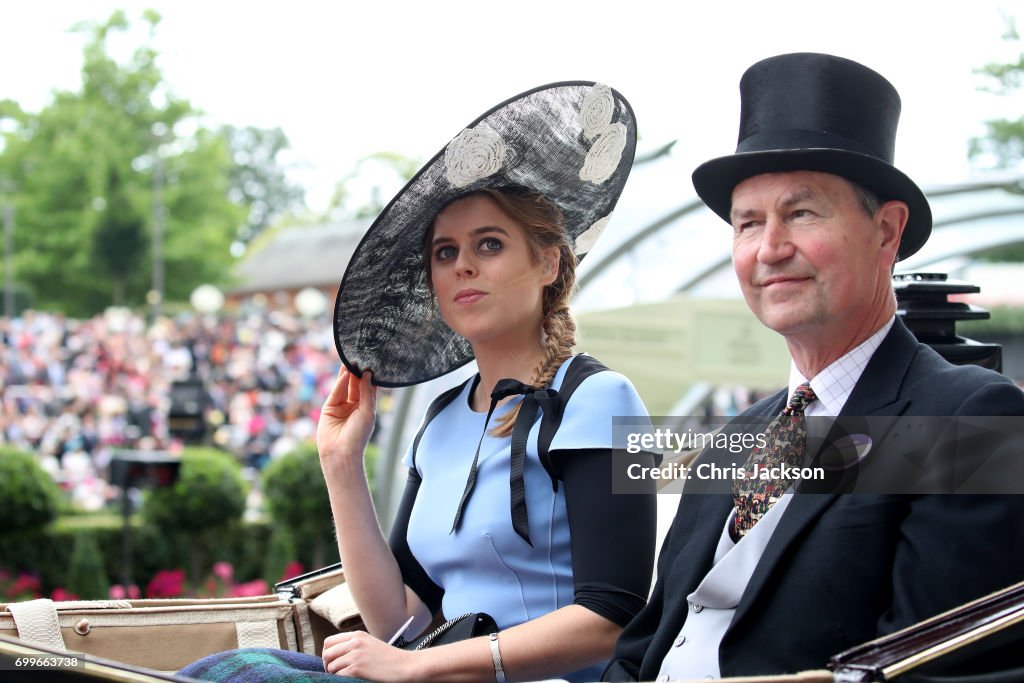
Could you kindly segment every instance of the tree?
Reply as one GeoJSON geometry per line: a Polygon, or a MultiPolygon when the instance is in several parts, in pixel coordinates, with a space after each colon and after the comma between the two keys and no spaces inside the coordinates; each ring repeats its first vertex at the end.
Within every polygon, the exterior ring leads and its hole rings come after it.
{"type": "Polygon", "coordinates": [[[395,152],[379,152],[360,159],[353,170],[337,184],[324,220],[341,220],[373,217],[380,213],[389,199],[412,177],[422,164],[418,161],[395,152]]]}
{"type": "Polygon", "coordinates": [[[142,212],[132,205],[130,188],[126,187],[116,168],[110,168],[107,186],[107,197],[103,204],[102,215],[97,224],[93,237],[92,248],[92,258],[97,267],[110,279],[113,289],[113,304],[119,306],[126,304],[125,295],[130,282],[136,279],[150,246],[150,242],[142,212]]]}
{"type": "MultiPolygon", "coordinates": [[[[1018,166],[1024,159],[1024,115],[1015,119],[994,119],[986,122],[987,136],[971,140],[969,155],[975,159],[988,159],[996,168],[1012,168],[1018,166]]],[[[1024,50],[1014,19],[1007,17],[1007,29],[1002,38],[1014,44],[1021,50],[1016,60],[1004,63],[989,63],[977,71],[985,77],[986,84],[983,89],[999,95],[1008,96],[1017,93],[1024,85],[1024,50]]]]}
{"type": "MultiPolygon", "coordinates": [[[[995,119],[984,122],[988,133],[984,136],[970,140],[969,157],[977,163],[1000,169],[1021,169],[1024,164],[1024,116],[1014,119],[995,119]]],[[[982,89],[1003,96],[1011,96],[1019,93],[1024,85],[1024,46],[1012,18],[1006,17],[1007,29],[1003,36],[1004,40],[1012,42],[1019,51],[1017,59],[1006,63],[990,63],[977,70],[986,80],[982,89]]],[[[993,261],[1024,262],[1024,245],[1017,244],[993,249],[981,256],[986,259],[993,261]]],[[[1019,186],[1008,185],[1007,191],[1021,193],[1019,186]]]]}
{"type": "Polygon", "coordinates": [[[247,218],[240,228],[237,237],[241,243],[246,244],[263,232],[278,217],[286,213],[305,209],[304,190],[289,181],[278,157],[289,145],[287,137],[280,128],[266,129],[251,127],[238,128],[227,124],[220,131],[227,141],[233,161],[230,177],[231,187],[229,195],[232,201],[247,211],[247,218]]]}
{"type": "Polygon", "coordinates": [[[182,300],[201,282],[224,284],[231,268],[230,246],[245,213],[228,199],[231,153],[223,137],[202,127],[193,106],[169,90],[157,65],[157,52],[148,44],[161,18],[152,11],[143,14],[149,37],[123,64],[114,60],[108,48],[108,40],[114,33],[128,33],[132,27],[123,12],[115,12],[104,24],[84,23],[75,28],[87,34],[80,92],[56,92],[52,102],[37,114],[25,113],[13,102],[0,103],[4,141],[0,159],[0,178],[12,187],[17,218],[14,243],[16,277],[34,291],[37,306],[87,316],[113,303],[142,304],[152,284],[153,260],[150,256],[157,213],[164,219],[161,239],[167,298],[182,300]]]}

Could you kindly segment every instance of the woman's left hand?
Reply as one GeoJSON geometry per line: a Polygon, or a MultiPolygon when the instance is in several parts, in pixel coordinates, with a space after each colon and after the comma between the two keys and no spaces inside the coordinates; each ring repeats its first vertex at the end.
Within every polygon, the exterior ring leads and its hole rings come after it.
{"type": "Polygon", "coordinates": [[[322,656],[325,669],[328,673],[367,679],[378,683],[403,682],[419,679],[413,667],[417,654],[390,645],[363,631],[350,631],[330,636],[325,640],[322,656]]]}

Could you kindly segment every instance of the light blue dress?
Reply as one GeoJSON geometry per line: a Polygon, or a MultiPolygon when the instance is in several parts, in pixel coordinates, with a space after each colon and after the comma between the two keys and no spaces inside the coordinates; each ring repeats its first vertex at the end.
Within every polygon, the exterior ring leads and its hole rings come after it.
{"type": "MultiPolygon", "coordinates": [[[[433,582],[443,589],[442,612],[449,618],[468,612],[487,612],[503,630],[574,603],[573,566],[564,485],[555,489],[537,454],[537,440],[541,419],[540,410],[528,440],[524,474],[531,546],[513,530],[510,517],[510,437],[484,436],[480,449],[476,482],[458,530],[450,532],[487,414],[471,411],[469,400],[472,382],[468,382],[461,393],[430,422],[421,439],[414,462],[422,481],[410,515],[407,537],[411,552],[433,582]]],[[[575,390],[564,410],[562,421],[548,451],[612,448],[612,416],[648,415],[645,406],[627,378],[611,370],[589,375],[575,390]]],[[[518,396],[494,411],[488,430],[522,399],[518,396]]],[[[570,676],[571,680],[596,680],[600,674],[600,665],[570,676]]],[[[551,386],[558,390],[572,358],[561,366],[551,386]]],[[[403,462],[412,467],[411,449],[403,462]]],[[[595,504],[600,504],[600,492],[595,492],[595,504]]]]}

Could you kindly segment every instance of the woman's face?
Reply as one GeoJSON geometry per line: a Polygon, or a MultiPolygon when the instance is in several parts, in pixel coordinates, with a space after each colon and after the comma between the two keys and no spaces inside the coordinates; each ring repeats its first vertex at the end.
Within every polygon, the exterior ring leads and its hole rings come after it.
{"type": "Polygon", "coordinates": [[[435,218],[429,253],[432,284],[444,321],[455,331],[475,345],[488,342],[514,343],[518,340],[537,342],[542,320],[542,289],[555,280],[558,264],[557,250],[551,249],[541,253],[539,259],[533,259],[523,226],[503,212],[490,197],[474,195],[453,202],[435,218]]]}

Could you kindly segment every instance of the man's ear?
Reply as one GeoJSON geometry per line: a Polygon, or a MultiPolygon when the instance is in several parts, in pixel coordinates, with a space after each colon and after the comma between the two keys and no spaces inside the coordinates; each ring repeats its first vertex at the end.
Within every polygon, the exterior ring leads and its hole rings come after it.
{"type": "Polygon", "coordinates": [[[906,203],[898,200],[892,200],[884,203],[875,216],[876,223],[879,227],[881,241],[880,246],[885,258],[886,265],[890,267],[895,264],[902,235],[909,219],[909,208],[906,203]]]}

